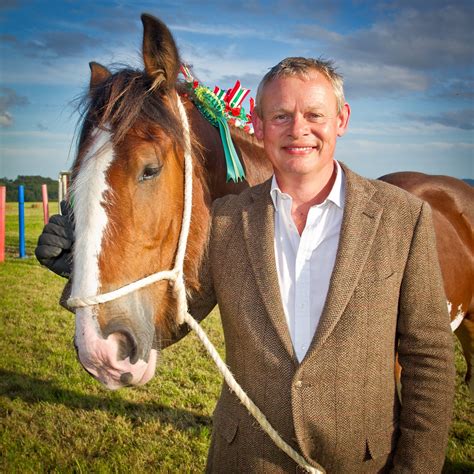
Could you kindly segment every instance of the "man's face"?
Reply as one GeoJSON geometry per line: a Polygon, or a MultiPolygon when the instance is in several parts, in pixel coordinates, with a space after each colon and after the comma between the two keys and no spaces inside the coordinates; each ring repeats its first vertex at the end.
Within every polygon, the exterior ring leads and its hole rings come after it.
{"type": "Polygon", "coordinates": [[[307,79],[300,77],[285,77],[275,79],[264,88],[261,103],[260,117],[255,114],[254,120],[255,136],[262,141],[268,158],[272,162],[277,179],[290,179],[302,177],[317,178],[318,175],[332,173],[336,139],[345,133],[350,113],[349,105],[345,104],[341,112],[337,114],[337,100],[331,84],[320,72],[312,71],[307,79]]]}

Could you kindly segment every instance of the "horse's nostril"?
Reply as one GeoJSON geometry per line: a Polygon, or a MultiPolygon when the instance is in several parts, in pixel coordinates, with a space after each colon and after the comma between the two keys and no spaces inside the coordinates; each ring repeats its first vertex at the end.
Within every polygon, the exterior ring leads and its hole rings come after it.
{"type": "Polygon", "coordinates": [[[119,346],[118,355],[119,360],[123,360],[129,357],[131,364],[135,364],[138,360],[138,345],[136,340],[133,334],[126,330],[122,330],[114,333],[117,338],[119,346]]]}
{"type": "Polygon", "coordinates": [[[139,356],[138,351],[138,344],[133,332],[126,328],[122,324],[110,323],[103,331],[103,337],[106,339],[111,338],[117,342],[118,346],[118,350],[117,354],[118,360],[122,360],[130,358],[130,363],[135,364],[138,360],[139,356]]]}

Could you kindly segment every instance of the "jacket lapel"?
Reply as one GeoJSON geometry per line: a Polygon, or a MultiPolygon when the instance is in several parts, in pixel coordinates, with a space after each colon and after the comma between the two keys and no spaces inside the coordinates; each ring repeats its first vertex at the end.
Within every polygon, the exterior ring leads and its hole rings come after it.
{"type": "Polygon", "coordinates": [[[295,363],[297,362],[283,308],[275,260],[274,247],[274,209],[270,194],[271,179],[252,189],[253,203],[243,210],[242,217],[244,236],[247,250],[259,292],[265,305],[268,315],[274,327],[286,350],[295,363]]]}
{"type": "Polygon", "coordinates": [[[346,193],[344,211],[339,243],[336,259],[324,308],[314,337],[305,359],[311,356],[320,348],[331,333],[342,314],[356,286],[367,258],[379,225],[382,207],[370,200],[376,189],[369,181],[352,172],[342,164],[346,179],[346,193]]]}

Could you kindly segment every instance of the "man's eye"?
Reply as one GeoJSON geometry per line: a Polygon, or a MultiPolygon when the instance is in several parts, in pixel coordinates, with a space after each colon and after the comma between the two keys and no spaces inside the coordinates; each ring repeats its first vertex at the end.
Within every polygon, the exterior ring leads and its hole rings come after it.
{"type": "Polygon", "coordinates": [[[286,114],[279,114],[277,115],[276,115],[272,118],[276,121],[284,121],[288,119],[288,115],[286,114]]]}
{"type": "Polygon", "coordinates": [[[319,123],[324,121],[325,120],[325,116],[323,114],[317,113],[312,113],[310,114],[309,115],[309,119],[315,122],[319,122],[319,123]]]}

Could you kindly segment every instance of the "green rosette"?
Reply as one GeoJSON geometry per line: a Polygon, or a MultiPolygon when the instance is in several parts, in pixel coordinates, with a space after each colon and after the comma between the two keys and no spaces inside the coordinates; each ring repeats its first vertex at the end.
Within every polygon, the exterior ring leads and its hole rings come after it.
{"type": "Polygon", "coordinates": [[[234,146],[229,128],[225,114],[225,105],[209,88],[202,86],[198,86],[194,91],[194,95],[197,100],[195,104],[205,118],[214,126],[219,129],[219,131],[224,150],[227,171],[226,182],[231,180],[236,183],[245,179],[245,173],[237,153],[234,146]]]}

